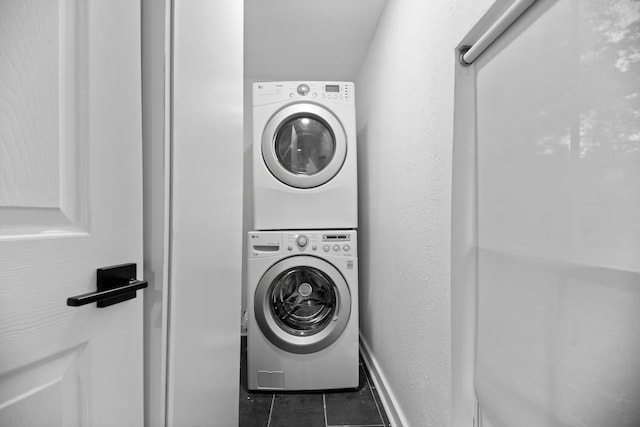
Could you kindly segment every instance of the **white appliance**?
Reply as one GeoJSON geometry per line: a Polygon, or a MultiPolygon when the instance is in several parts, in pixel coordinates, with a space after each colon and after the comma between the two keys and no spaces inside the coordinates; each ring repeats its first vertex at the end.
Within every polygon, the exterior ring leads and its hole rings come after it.
{"type": "Polygon", "coordinates": [[[254,231],[248,233],[248,305],[249,319],[247,335],[247,362],[248,384],[249,390],[311,390],[353,388],[358,387],[359,371],[357,244],[356,231],[333,230],[327,231],[307,230],[303,231],[254,231]]]}
{"type": "Polygon", "coordinates": [[[265,82],[253,84],[253,172],[254,230],[268,230],[357,228],[357,165],[354,84],[349,82],[308,82],[265,82]]]}

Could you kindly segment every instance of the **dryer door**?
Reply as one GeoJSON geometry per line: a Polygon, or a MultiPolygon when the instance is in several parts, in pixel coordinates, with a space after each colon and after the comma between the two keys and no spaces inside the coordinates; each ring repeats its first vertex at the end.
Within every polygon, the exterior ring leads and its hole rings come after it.
{"type": "Polygon", "coordinates": [[[288,352],[303,354],[316,352],[325,348],[337,340],[345,329],[351,315],[351,295],[347,284],[341,273],[328,262],[314,256],[296,255],[282,260],[272,266],[262,277],[256,289],[254,301],[254,309],[257,322],[261,330],[268,340],[278,347],[288,352]]]}
{"type": "Polygon", "coordinates": [[[311,188],[323,185],[332,179],[341,169],[347,154],[347,141],[345,132],[340,122],[333,113],[318,105],[307,103],[300,103],[290,105],[278,111],[268,122],[262,135],[262,153],[266,166],[277,179],[290,186],[298,188],[311,188]]]}

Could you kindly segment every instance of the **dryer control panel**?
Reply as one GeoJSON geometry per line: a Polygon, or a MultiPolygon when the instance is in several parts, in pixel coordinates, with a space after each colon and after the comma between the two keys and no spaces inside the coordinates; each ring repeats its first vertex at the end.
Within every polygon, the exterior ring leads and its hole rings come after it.
{"type": "Polygon", "coordinates": [[[259,82],[253,84],[253,99],[254,105],[260,105],[273,103],[282,101],[299,100],[308,100],[322,102],[322,103],[331,102],[354,104],[354,84],[350,82],[318,81],[294,81],[292,82],[259,82]]]}

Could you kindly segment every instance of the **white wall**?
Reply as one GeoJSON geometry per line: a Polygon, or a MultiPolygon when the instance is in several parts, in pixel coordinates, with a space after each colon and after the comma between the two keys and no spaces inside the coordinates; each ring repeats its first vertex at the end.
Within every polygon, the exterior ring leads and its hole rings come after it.
{"type": "MultiPolygon", "coordinates": [[[[314,0],[245,0],[244,74],[245,80],[244,91],[244,204],[243,225],[245,233],[253,229],[252,172],[252,83],[262,81],[296,81],[313,80],[354,81],[375,31],[377,23],[386,0],[325,0],[321,2],[314,0]],[[309,16],[315,17],[310,21],[309,16]]],[[[246,290],[243,285],[242,312],[246,306],[246,290]]],[[[243,270],[246,274],[246,260],[243,260],[243,270]]],[[[243,255],[247,251],[243,245],[243,255]]]]}
{"type": "Polygon", "coordinates": [[[388,3],[356,82],[359,160],[361,333],[374,355],[406,425],[417,426],[441,426],[451,424],[451,343],[450,288],[451,171],[453,116],[454,47],[490,6],[491,0],[474,2],[446,1],[418,2],[407,0],[396,0],[388,3]]]}
{"type": "Polygon", "coordinates": [[[174,1],[173,57],[172,200],[170,319],[168,395],[168,426],[232,426],[238,423],[240,324],[238,312],[240,306],[242,253],[243,113],[243,3],[235,0],[205,1],[174,1]]]}
{"type": "Polygon", "coordinates": [[[245,57],[244,72],[246,77],[262,81],[317,80],[350,80],[354,79],[365,55],[382,9],[387,0],[245,0],[245,57]]]}

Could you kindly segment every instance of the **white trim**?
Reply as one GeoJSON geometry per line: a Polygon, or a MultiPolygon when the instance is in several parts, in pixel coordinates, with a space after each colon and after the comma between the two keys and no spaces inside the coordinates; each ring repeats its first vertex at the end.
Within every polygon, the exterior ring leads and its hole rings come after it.
{"type": "Polygon", "coordinates": [[[151,283],[145,294],[145,425],[151,427],[166,427],[168,325],[169,247],[170,213],[170,64],[171,0],[142,0],[140,5],[142,9],[143,99],[143,122],[144,190],[145,250],[144,277],[151,283]]]}
{"type": "Polygon", "coordinates": [[[172,193],[171,189],[172,175],[172,92],[171,86],[172,78],[172,56],[173,0],[165,0],[164,67],[165,78],[164,93],[164,165],[164,180],[163,184],[164,190],[163,210],[164,220],[163,241],[164,247],[163,256],[162,331],[163,329],[161,360],[162,373],[161,382],[163,389],[161,393],[162,399],[162,426],[167,426],[167,398],[169,385],[168,381],[169,345],[169,318],[171,259],[171,201],[172,193]]]}
{"type": "Polygon", "coordinates": [[[451,289],[452,375],[452,427],[467,427],[471,425],[476,409],[474,383],[476,353],[475,349],[477,316],[477,260],[476,157],[475,134],[476,113],[475,108],[475,65],[465,66],[458,63],[456,67],[454,102],[454,126],[452,172],[451,258],[451,289]]]}
{"type": "Polygon", "coordinates": [[[452,427],[481,426],[480,409],[475,389],[475,376],[477,325],[477,198],[476,139],[476,71],[474,61],[533,4],[536,0],[504,0],[495,2],[458,44],[455,54],[457,58],[455,72],[454,107],[454,126],[452,172],[451,288],[452,344],[452,427]],[[464,55],[459,56],[464,46],[472,46],[464,55]]]}
{"type": "Polygon", "coordinates": [[[173,161],[174,141],[173,137],[174,131],[173,126],[173,102],[174,40],[175,0],[167,0],[168,9],[167,10],[166,23],[168,31],[165,38],[167,58],[166,62],[165,111],[166,129],[167,133],[165,137],[165,164],[168,172],[165,176],[165,187],[168,193],[167,206],[167,261],[167,286],[163,297],[165,305],[163,314],[166,322],[166,348],[164,353],[165,357],[165,400],[164,413],[165,423],[163,427],[171,427],[175,400],[173,391],[174,375],[172,364],[176,352],[172,344],[172,328],[173,321],[171,317],[172,291],[173,283],[171,279],[172,274],[173,218],[173,161]]]}
{"type": "Polygon", "coordinates": [[[383,406],[391,424],[394,427],[404,427],[409,425],[391,388],[380,366],[371,351],[370,347],[362,335],[360,333],[360,348],[361,354],[370,374],[383,406]]]}

